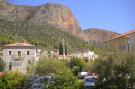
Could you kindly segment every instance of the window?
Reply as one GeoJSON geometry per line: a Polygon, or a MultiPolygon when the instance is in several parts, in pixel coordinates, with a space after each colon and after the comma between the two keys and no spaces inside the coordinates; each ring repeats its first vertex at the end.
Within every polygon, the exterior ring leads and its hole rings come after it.
{"type": "Polygon", "coordinates": [[[9,55],[11,55],[11,51],[9,51],[9,55]]]}
{"type": "Polygon", "coordinates": [[[27,55],[31,54],[29,53],[31,52],[27,51],[27,55]]]}
{"type": "Polygon", "coordinates": [[[11,72],[12,68],[12,63],[10,61],[9,65],[9,69],[11,72]]]}
{"type": "Polygon", "coordinates": [[[18,56],[21,56],[21,51],[18,51],[18,56]]]}

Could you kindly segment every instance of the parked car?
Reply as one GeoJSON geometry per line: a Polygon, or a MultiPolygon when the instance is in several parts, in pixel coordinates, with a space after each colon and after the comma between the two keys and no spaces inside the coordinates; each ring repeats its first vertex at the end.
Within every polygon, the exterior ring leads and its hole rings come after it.
{"type": "Polygon", "coordinates": [[[31,85],[31,89],[43,89],[42,84],[40,83],[35,83],[31,85]]]}
{"type": "Polygon", "coordinates": [[[84,78],[84,85],[86,88],[93,87],[95,86],[96,80],[93,76],[88,76],[84,78]]]}
{"type": "Polygon", "coordinates": [[[80,79],[84,79],[84,77],[88,76],[88,72],[79,72],[78,75],[79,80],[80,79]]]}

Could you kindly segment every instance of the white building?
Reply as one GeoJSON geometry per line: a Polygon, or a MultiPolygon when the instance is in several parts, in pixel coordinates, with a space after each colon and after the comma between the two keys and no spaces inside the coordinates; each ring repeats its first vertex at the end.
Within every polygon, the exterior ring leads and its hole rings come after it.
{"type": "Polygon", "coordinates": [[[78,50],[73,52],[73,56],[79,58],[89,60],[93,60],[99,57],[97,56],[99,55],[97,55],[93,52],[89,50],[81,50],[83,51],[78,50]]]}
{"type": "Polygon", "coordinates": [[[31,62],[34,63],[37,61],[38,61],[36,46],[34,45],[32,45],[28,43],[15,43],[13,44],[5,45],[3,51],[3,59],[6,63],[7,67],[7,69],[11,71],[15,71],[17,70],[23,73],[26,73],[26,69],[27,65],[31,62]]]}

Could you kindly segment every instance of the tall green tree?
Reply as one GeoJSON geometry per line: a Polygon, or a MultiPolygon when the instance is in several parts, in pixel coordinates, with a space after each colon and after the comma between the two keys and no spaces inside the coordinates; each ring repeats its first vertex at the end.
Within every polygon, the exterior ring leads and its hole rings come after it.
{"type": "Polygon", "coordinates": [[[65,44],[65,55],[67,55],[67,46],[65,44]]]}
{"type": "Polygon", "coordinates": [[[85,65],[84,61],[83,60],[76,57],[72,57],[69,63],[69,65],[72,70],[72,72],[73,72],[76,77],[79,71],[80,72],[84,69],[85,65]]]}
{"type": "Polygon", "coordinates": [[[65,51],[65,55],[67,55],[67,46],[65,45],[65,46],[63,46],[63,43],[61,42],[59,43],[59,55],[63,55],[63,51],[65,51]],[[64,47],[64,48],[63,47],[64,47]]]}
{"type": "Polygon", "coordinates": [[[63,55],[63,45],[61,41],[59,44],[59,55],[63,55]]]}

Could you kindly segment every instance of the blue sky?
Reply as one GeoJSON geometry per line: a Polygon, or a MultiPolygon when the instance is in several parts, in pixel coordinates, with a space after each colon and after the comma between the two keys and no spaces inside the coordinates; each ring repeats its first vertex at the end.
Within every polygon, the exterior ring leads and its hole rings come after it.
{"type": "Polygon", "coordinates": [[[9,2],[18,5],[25,5],[36,6],[50,2],[62,4],[70,8],[72,11],[74,15],[77,19],[79,23],[82,28],[82,29],[91,28],[99,28],[108,30],[117,32],[122,33],[135,29],[135,0],[9,0],[9,2]]]}

